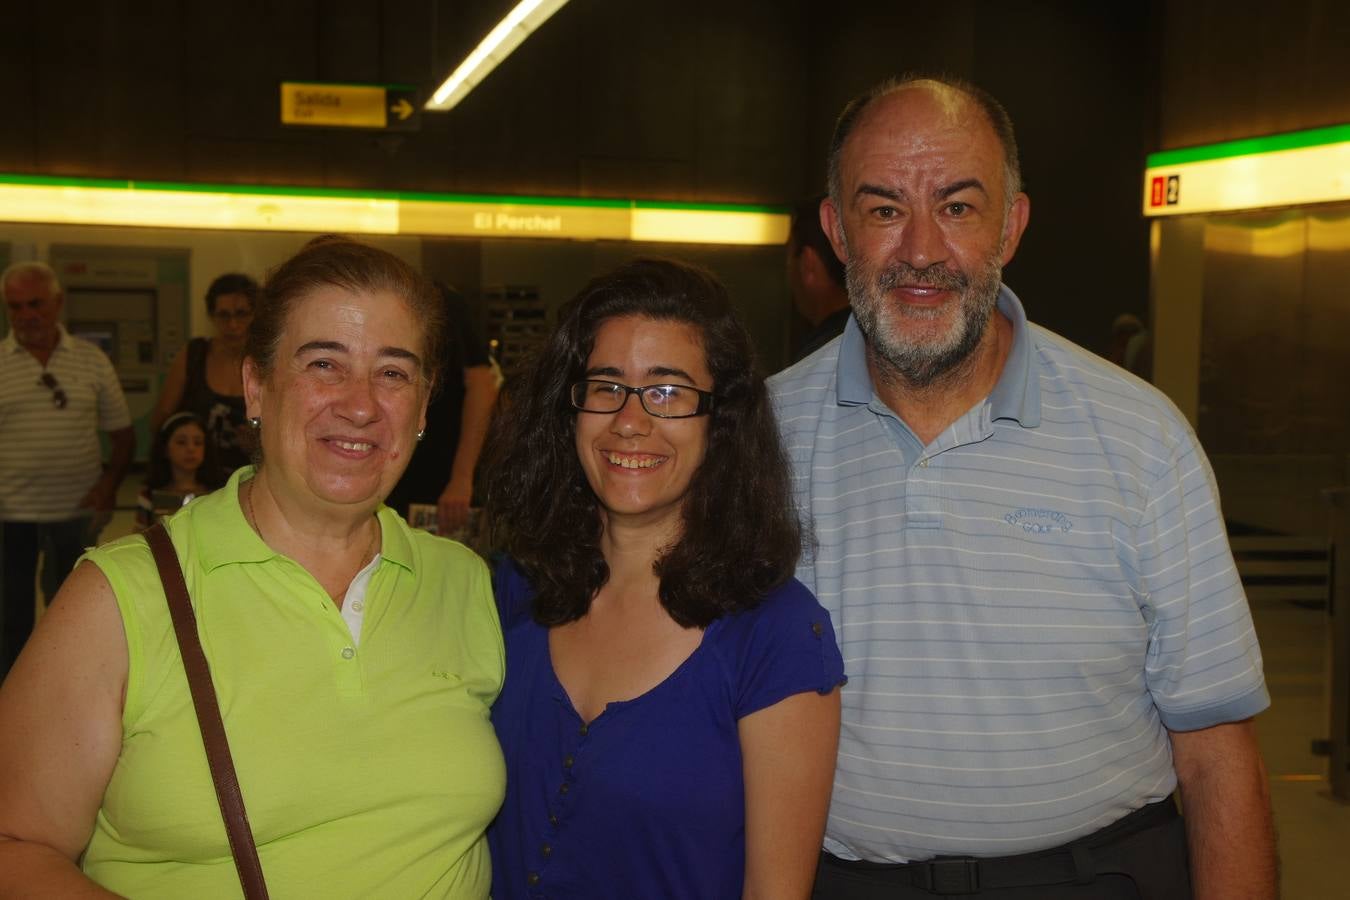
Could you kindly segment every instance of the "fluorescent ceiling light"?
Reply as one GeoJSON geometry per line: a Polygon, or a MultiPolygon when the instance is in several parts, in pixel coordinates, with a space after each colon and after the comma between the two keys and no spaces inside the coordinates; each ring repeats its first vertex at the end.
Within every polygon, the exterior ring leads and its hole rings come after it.
{"type": "Polygon", "coordinates": [[[426,110],[447,111],[455,106],[497,66],[502,62],[535,30],[565,4],[568,0],[521,0],[501,22],[497,24],[438,89],[424,106],[426,110]]]}
{"type": "Polygon", "coordinates": [[[338,231],[365,234],[396,234],[399,229],[397,199],[361,196],[285,195],[191,186],[185,190],[175,185],[102,184],[95,182],[65,186],[0,182],[0,218],[13,222],[234,230],[322,232],[338,231]]]}
{"type": "Polygon", "coordinates": [[[480,238],[528,238],[780,245],[786,240],[790,218],[782,208],[723,204],[670,203],[610,199],[409,193],[331,189],[141,182],[0,174],[0,222],[238,230],[454,236],[480,238]]]}
{"type": "Polygon", "coordinates": [[[1150,154],[1143,184],[1143,211],[1145,216],[1164,216],[1306,205],[1350,200],[1350,124],[1150,154]]]}
{"type": "Polygon", "coordinates": [[[632,211],[631,240],[662,242],[764,245],[784,243],[787,237],[787,217],[758,211],[705,210],[686,208],[663,208],[650,205],[639,205],[632,211]]]}

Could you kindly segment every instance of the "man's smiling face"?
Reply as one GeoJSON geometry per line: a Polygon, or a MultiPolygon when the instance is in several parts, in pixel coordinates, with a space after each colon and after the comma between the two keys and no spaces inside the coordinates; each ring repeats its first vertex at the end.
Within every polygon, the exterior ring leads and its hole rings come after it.
{"type": "Polygon", "coordinates": [[[826,204],[824,225],[841,256],[846,259],[850,300],[872,352],[914,386],[925,386],[961,363],[979,344],[998,295],[1002,267],[1013,255],[1026,222],[1027,202],[1023,194],[1008,195],[1003,148],[984,111],[963,93],[941,86],[918,82],[870,102],[844,144],[840,160],[839,196],[826,204]]]}

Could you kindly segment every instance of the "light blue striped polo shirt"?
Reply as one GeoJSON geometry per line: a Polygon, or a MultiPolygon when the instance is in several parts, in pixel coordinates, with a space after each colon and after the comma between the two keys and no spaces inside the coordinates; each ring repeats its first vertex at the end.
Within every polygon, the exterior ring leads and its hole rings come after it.
{"type": "Polygon", "coordinates": [[[1175,789],[1168,730],[1190,730],[1250,717],[1269,705],[1257,640],[1227,540],[1211,471],[1190,427],[1160,391],[1027,320],[1018,298],[1004,287],[997,306],[1013,324],[1015,341],[993,392],[925,448],[872,391],[861,332],[851,319],[843,336],[770,381],[794,474],[796,497],[819,542],[796,572],[832,614],[848,673],[838,763],[825,844],[834,855],[885,862],[952,854],[995,856],[1045,849],[1091,833],[1175,789]]]}

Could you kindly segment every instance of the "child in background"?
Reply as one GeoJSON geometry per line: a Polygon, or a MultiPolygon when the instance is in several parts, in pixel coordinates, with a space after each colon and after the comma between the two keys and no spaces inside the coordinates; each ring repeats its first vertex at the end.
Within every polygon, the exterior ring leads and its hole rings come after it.
{"type": "Polygon", "coordinates": [[[146,483],[138,498],[137,521],[141,529],[150,528],[157,515],[171,514],[194,497],[207,493],[223,485],[225,480],[215,460],[213,447],[206,441],[206,432],[201,419],[193,412],[179,412],[169,417],[160,428],[152,447],[146,483]]]}

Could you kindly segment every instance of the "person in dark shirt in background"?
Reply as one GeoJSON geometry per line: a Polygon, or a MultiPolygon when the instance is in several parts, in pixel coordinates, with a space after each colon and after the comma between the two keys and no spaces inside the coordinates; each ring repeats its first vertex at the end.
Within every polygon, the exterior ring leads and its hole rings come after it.
{"type": "Polygon", "coordinates": [[[243,347],[259,292],[259,285],[252,277],[239,273],[226,273],[213,280],[206,293],[205,304],[215,330],[214,337],[193,337],[171,363],[155,407],[150,414],[149,427],[153,436],[175,412],[193,412],[204,424],[207,437],[225,474],[249,463],[256,440],[245,420],[242,373],[243,347]]]}
{"type": "Polygon", "coordinates": [[[811,324],[812,329],[802,341],[793,358],[793,362],[800,361],[843,332],[850,313],[850,306],[846,288],[844,267],[833,251],[819,221],[819,206],[825,195],[818,195],[798,205],[794,211],[787,243],[787,278],[795,309],[811,324]]]}
{"type": "Polygon", "coordinates": [[[488,356],[486,344],[474,324],[463,295],[438,283],[447,313],[446,341],[443,366],[438,374],[435,393],[428,407],[425,432],[405,473],[385,502],[407,519],[411,503],[436,504],[439,533],[447,536],[467,525],[473,490],[474,473],[498,390],[498,378],[488,356]]]}

